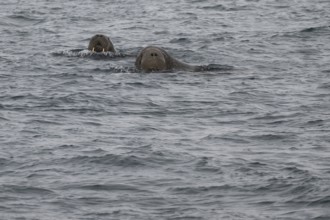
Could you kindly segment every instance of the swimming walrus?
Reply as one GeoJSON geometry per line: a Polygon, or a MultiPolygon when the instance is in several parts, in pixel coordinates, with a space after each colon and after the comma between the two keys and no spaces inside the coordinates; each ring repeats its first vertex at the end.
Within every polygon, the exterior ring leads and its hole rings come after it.
{"type": "Polygon", "coordinates": [[[109,37],[106,36],[101,34],[96,34],[98,35],[93,36],[90,41],[88,46],[88,50],[90,50],[94,52],[111,52],[115,53],[116,52],[112,43],[109,37]]]}
{"type": "Polygon", "coordinates": [[[135,67],[139,70],[141,70],[147,72],[159,71],[178,70],[192,71],[194,72],[203,70],[203,66],[196,66],[184,63],[172,57],[163,49],[158,47],[152,46],[148,46],[141,50],[137,56],[135,64],[135,67]]]}

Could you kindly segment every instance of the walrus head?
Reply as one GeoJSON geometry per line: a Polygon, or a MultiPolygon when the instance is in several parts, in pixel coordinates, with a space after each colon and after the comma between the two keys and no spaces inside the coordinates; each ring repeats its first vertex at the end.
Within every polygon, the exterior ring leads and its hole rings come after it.
{"type": "Polygon", "coordinates": [[[110,51],[111,52],[115,52],[114,46],[113,45],[109,37],[106,36],[101,34],[96,34],[98,35],[93,36],[90,41],[89,43],[88,50],[89,50],[97,52],[106,52],[110,51]]]}
{"type": "Polygon", "coordinates": [[[166,56],[165,52],[161,49],[157,47],[155,47],[149,46],[151,47],[147,47],[140,52],[138,56],[135,64],[137,68],[147,72],[168,70],[167,69],[166,56]]]}

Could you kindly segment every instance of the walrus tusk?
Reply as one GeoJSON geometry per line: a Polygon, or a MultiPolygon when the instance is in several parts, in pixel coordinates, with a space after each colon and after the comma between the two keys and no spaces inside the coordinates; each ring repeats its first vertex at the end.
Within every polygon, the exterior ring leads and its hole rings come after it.
{"type": "Polygon", "coordinates": [[[104,47],[102,52],[106,52],[105,51],[104,47]]]}
{"type": "Polygon", "coordinates": [[[116,53],[113,45],[109,37],[99,34],[95,34],[90,40],[88,46],[88,50],[94,52],[106,52],[108,51],[116,53]]]}

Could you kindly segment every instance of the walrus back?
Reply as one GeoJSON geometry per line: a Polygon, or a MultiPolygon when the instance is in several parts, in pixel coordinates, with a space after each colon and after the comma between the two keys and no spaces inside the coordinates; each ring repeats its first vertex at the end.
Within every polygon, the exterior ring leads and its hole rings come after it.
{"type": "Polygon", "coordinates": [[[197,66],[188,64],[178,60],[175,58],[169,56],[171,65],[172,67],[172,69],[188,71],[195,72],[201,71],[202,70],[201,66],[197,66]]]}

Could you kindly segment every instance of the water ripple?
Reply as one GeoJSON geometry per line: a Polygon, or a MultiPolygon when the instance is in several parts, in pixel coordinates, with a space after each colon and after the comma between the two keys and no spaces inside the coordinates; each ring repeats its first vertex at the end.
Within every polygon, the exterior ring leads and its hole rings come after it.
{"type": "Polygon", "coordinates": [[[0,77],[0,210],[2,219],[227,219],[329,219],[329,145],[330,141],[329,98],[329,25],[325,22],[330,19],[328,1],[269,1],[250,0],[213,2],[198,0],[133,1],[90,1],[83,3],[76,1],[6,1],[1,4],[0,77]],[[134,63],[138,52],[147,45],[155,45],[165,48],[174,57],[185,62],[202,66],[200,72],[173,71],[152,73],[137,72],[134,63]],[[98,33],[107,33],[113,40],[118,53],[92,53],[86,50],[90,37],[98,33]]]}

